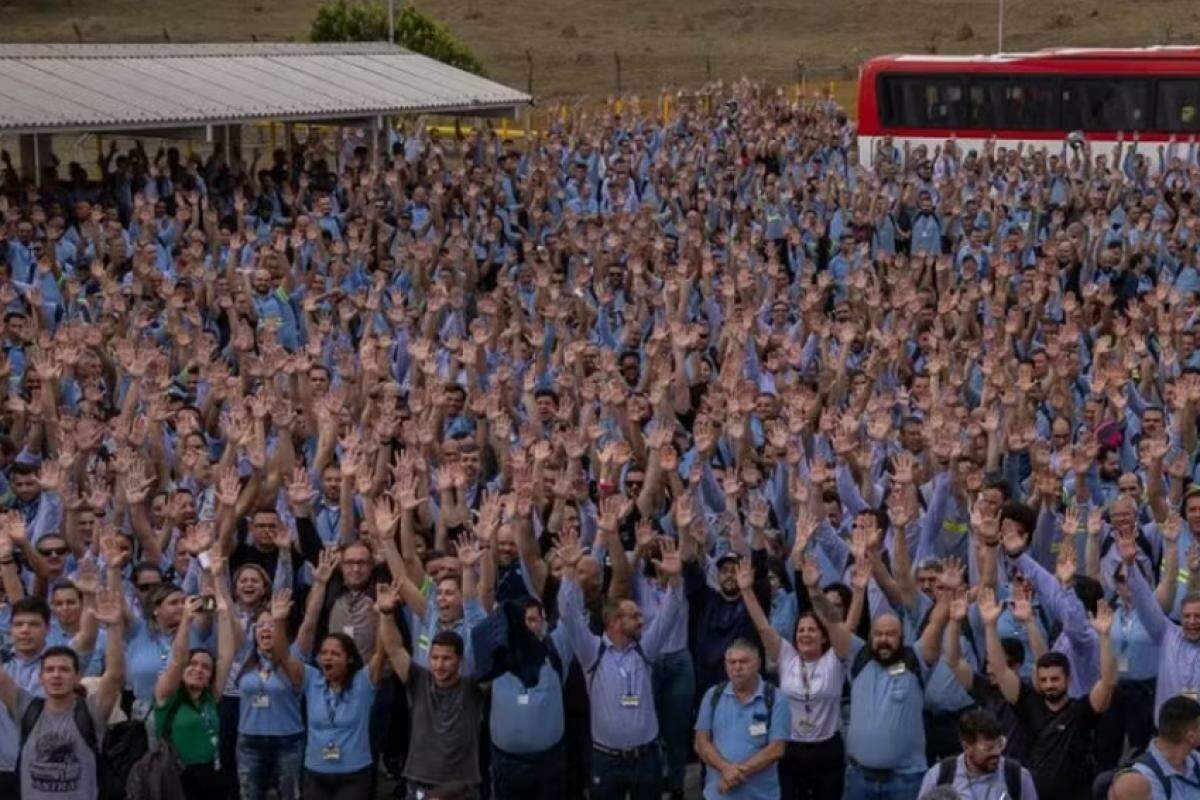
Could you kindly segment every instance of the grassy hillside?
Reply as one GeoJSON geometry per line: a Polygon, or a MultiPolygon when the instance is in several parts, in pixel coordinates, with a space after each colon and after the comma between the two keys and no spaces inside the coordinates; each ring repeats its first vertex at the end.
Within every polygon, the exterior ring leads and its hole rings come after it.
{"type": "MultiPolygon", "coordinates": [[[[439,18],[472,47],[493,77],[524,89],[527,75],[527,49],[533,61],[534,92],[542,97],[577,93],[610,94],[617,88],[614,52],[620,53],[623,90],[650,93],[666,85],[696,85],[708,76],[733,79],[746,75],[784,83],[794,79],[798,58],[824,76],[851,75],[862,58],[889,51],[992,52],[996,44],[996,2],[972,0],[748,0],[419,0],[415,5],[439,18]]],[[[75,41],[79,34],[88,42],[164,40],[195,41],[304,39],[318,0],[0,0],[0,42],[75,41]]],[[[1184,0],[1006,0],[1005,47],[1010,50],[1060,45],[1139,45],[1200,42],[1200,3],[1184,0]]]]}

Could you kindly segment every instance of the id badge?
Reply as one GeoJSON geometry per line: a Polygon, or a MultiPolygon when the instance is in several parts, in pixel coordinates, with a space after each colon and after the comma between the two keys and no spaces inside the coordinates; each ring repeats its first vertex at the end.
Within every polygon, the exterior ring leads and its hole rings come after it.
{"type": "Polygon", "coordinates": [[[637,708],[639,705],[639,696],[635,695],[624,695],[621,699],[621,706],[627,708],[637,708]]]}
{"type": "Polygon", "coordinates": [[[253,698],[252,703],[252,707],[258,709],[265,709],[270,707],[270,697],[266,694],[256,694],[253,698]]]}
{"type": "Polygon", "coordinates": [[[748,732],[750,736],[755,737],[767,735],[767,726],[765,722],[758,721],[760,722],[752,722],[749,726],[748,732]]]}
{"type": "Polygon", "coordinates": [[[888,668],[888,674],[892,676],[901,676],[905,674],[907,669],[903,662],[899,662],[888,668]]]}
{"type": "Polygon", "coordinates": [[[336,744],[329,742],[323,749],[322,757],[324,761],[331,762],[335,762],[340,761],[340,750],[336,744]]]}
{"type": "Polygon", "coordinates": [[[520,706],[528,706],[530,703],[530,695],[527,693],[523,693],[517,695],[517,704],[520,706]]]}
{"type": "Polygon", "coordinates": [[[1118,660],[1118,670],[1123,673],[1128,671],[1129,667],[1129,660],[1127,656],[1122,655],[1118,660]]]}

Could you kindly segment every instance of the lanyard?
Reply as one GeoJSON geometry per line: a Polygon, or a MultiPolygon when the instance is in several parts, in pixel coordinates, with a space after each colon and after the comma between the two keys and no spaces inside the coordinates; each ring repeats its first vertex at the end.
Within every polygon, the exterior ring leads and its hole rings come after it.
{"type": "Polygon", "coordinates": [[[326,685],[324,689],[324,697],[328,719],[328,724],[330,728],[335,728],[335,719],[338,705],[340,705],[344,692],[335,693],[326,685]]]}
{"type": "MultiPolygon", "coordinates": [[[[806,664],[803,658],[798,657],[801,680],[804,692],[803,701],[806,722],[810,718],[812,713],[811,704],[811,686],[809,674],[806,670],[806,664]]],[[[813,665],[814,671],[816,665],[813,665]]]]}

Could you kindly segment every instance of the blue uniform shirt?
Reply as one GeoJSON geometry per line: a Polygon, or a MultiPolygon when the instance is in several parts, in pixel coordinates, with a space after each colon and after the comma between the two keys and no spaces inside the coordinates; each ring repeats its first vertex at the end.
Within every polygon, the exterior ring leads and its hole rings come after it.
{"type": "Polygon", "coordinates": [[[336,693],[329,689],[322,671],[306,664],[303,690],[307,707],[308,729],[304,765],[307,770],[325,774],[345,774],[365,769],[373,763],[369,738],[369,719],[377,688],[371,681],[365,667],[358,669],[349,685],[336,693]]]}
{"type": "MultiPolygon", "coordinates": [[[[765,682],[760,678],[755,692],[745,704],[738,699],[731,683],[726,683],[714,707],[713,694],[722,688],[720,684],[709,688],[701,701],[695,730],[709,732],[714,746],[724,759],[733,763],[742,763],[773,742],[785,741],[789,738],[790,716],[786,699],[776,688],[774,705],[768,710],[764,692],[765,682]]],[[[712,769],[706,770],[704,800],[724,800],[729,797],[738,800],[770,800],[781,796],[777,764],[773,764],[756,773],[731,792],[723,794],[719,791],[720,773],[712,769]]]]}

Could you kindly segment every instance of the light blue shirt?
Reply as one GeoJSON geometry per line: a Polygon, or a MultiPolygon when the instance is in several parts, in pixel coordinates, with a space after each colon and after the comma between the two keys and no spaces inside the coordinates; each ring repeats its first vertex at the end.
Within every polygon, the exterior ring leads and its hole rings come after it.
{"type": "MultiPolygon", "coordinates": [[[[924,725],[923,717],[924,695],[920,681],[901,661],[886,668],[872,657],[857,676],[851,679],[851,707],[846,746],[847,755],[867,768],[892,770],[904,774],[922,772],[926,769],[924,725]]],[[[865,643],[856,636],[845,662],[852,664],[865,643]]]]}
{"type": "MultiPolygon", "coordinates": [[[[40,656],[30,659],[26,659],[14,654],[13,658],[3,664],[2,668],[14,681],[18,688],[38,696],[44,696],[39,677],[41,660],[40,656]]],[[[5,708],[0,714],[0,771],[12,772],[16,769],[19,746],[20,729],[18,723],[5,708]]]]}
{"type": "MultiPolygon", "coordinates": [[[[714,710],[713,695],[721,685],[710,687],[701,701],[695,729],[710,733],[713,744],[723,759],[735,763],[742,763],[761,751],[770,743],[789,740],[790,715],[786,699],[776,688],[774,705],[768,710],[764,694],[765,684],[760,677],[756,690],[745,704],[738,699],[731,683],[725,684],[714,710]]],[[[721,774],[713,769],[706,770],[704,800],[773,800],[781,795],[777,763],[755,773],[730,793],[720,793],[721,774]]]]}
{"type": "MultiPolygon", "coordinates": [[[[1002,756],[996,771],[980,775],[971,775],[964,766],[964,757],[960,754],[956,760],[955,770],[950,786],[958,793],[959,797],[974,800],[1008,800],[1009,796],[1004,774],[1004,760],[1002,756]]],[[[1021,800],[1039,800],[1031,774],[1027,769],[1020,768],[1021,800]]],[[[926,773],[917,796],[923,796],[937,786],[941,764],[936,764],[926,773]]]]}
{"type": "MultiPolygon", "coordinates": [[[[1162,753],[1157,747],[1155,741],[1151,740],[1146,752],[1157,762],[1159,767],[1168,778],[1171,789],[1170,800],[1200,800],[1200,756],[1194,751],[1188,754],[1188,768],[1185,774],[1179,772],[1163,757],[1162,753]]],[[[1149,783],[1151,800],[1167,800],[1167,795],[1160,780],[1148,766],[1134,763],[1133,770],[1147,777],[1149,783]]]]}
{"type": "Polygon", "coordinates": [[[558,598],[561,621],[573,650],[583,669],[588,686],[591,711],[591,731],[593,742],[604,747],[624,750],[648,744],[657,739],[659,731],[649,663],[663,653],[662,646],[670,629],[681,624],[682,586],[677,584],[670,589],[667,602],[651,624],[646,627],[640,641],[641,655],[634,641],[617,648],[606,635],[602,638],[588,630],[582,592],[577,582],[571,579],[563,579],[558,598]]]}
{"type": "Polygon", "coordinates": [[[563,685],[569,672],[571,653],[565,632],[560,625],[546,640],[546,644],[556,650],[562,662],[562,676],[558,674],[547,659],[541,666],[538,683],[526,688],[512,672],[506,672],[492,682],[492,707],[490,717],[491,740],[494,746],[505,753],[516,754],[540,753],[561,742],[564,731],[563,685]]]}
{"type": "Polygon", "coordinates": [[[303,732],[305,728],[301,716],[301,696],[288,677],[260,656],[258,663],[255,667],[245,669],[238,677],[237,685],[240,696],[238,734],[272,736],[285,736],[303,732]]]}
{"type": "Polygon", "coordinates": [[[312,772],[344,774],[365,769],[373,764],[369,738],[369,719],[377,688],[371,681],[365,667],[357,670],[349,686],[337,693],[330,690],[322,672],[314,667],[306,665],[303,689],[307,707],[308,730],[304,766],[312,772]],[[325,758],[330,754],[336,753],[337,758],[325,758]]]}

